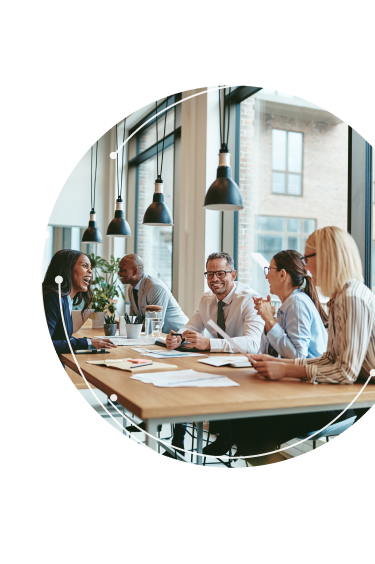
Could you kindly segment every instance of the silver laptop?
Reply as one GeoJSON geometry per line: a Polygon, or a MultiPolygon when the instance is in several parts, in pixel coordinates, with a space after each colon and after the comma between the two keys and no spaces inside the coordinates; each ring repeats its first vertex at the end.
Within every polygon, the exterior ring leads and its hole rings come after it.
{"type": "Polygon", "coordinates": [[[82,326],[86,321],[92,314],[94,311],[94,309],[89,309],[84,312],[83,318],[81,310],[72,310],[72,311],[73,333],[76,333],[82,326]]]}

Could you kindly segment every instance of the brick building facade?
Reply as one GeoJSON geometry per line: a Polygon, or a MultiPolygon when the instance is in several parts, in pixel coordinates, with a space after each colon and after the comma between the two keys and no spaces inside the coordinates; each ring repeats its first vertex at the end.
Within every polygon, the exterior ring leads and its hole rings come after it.
{"type": "Polygon", "coordinates": [[[348,126],[330,113],[301,99],[264,90],[241,103],[240,126],[240,160],[239,183],[245,207],[239,214],[238,253],[238,277],[240,281],[249,283],[262,294],[268,293],[268,284],[264,278],[263,269],[274,253],[290,247],[303,253],[304,241],[313,230],[327,225],[336,225],[346,230],[347,223],[348,126]],[[275,193],[273,181],[273,154],[279,150],[275,145],[274,129],[280,132],[299,132],[302,145],[300,169],[302,173],[291,175],[301,177],[301,195],[295,195],[275,193]]]}

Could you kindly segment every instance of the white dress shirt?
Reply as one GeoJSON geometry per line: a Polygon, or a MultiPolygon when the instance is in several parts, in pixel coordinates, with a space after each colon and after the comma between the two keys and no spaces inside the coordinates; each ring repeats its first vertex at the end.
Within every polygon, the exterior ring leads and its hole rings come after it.
{"type": "MultiPolygon", "coordinates": [[[[264,322],[255,309],[254,304],[253,297],[261,297],[252,288],[239,282],[234,282],[234,286],[230,293],[222,300],[225,304],[223,308],[225,323],[225,331],[234,341],[242,349],[250,353],[258,353],[260,346],[260,342],[264,327],[264,322]]],[[[187,330],[192,330],[201,333],[206,329],[210,335],[210,347],[212,352],[226,352],[235,353],[240,352],[230,344],[227,340],[218,338],[216,333],[207,323],[211,319],[217,323],[218,305],[218,300],[215,294],[210,291],[203,294],[201,298],[197,309],[192,317],[184,327],[179,330],[179,334],[187,330]]]]}

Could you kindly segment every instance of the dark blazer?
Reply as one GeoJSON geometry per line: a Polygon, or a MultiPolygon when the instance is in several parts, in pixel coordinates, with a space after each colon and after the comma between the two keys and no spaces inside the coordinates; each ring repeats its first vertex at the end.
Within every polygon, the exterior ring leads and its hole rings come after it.
{"type": "MultiPolygon", "coordinates": [[[[46,319],[50,335],[57,354],[70,353],[70,349],[66,337],[62,321],[58,294],[54,292],[49,292],[43,296],[46,319]]],[[[85,349],[89,348],[88,343],[86,338],[81,338],[79,339],[72,337],[73,329],[72,317],[69,308],[68,296],[62,296],[62,306],[65,324],[71,345],[74,350],[85,349]]]]}

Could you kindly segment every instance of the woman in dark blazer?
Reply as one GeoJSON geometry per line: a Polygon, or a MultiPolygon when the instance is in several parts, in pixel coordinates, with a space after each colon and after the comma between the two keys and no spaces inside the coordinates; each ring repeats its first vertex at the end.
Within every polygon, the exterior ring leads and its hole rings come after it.
{"type": "Polygon", "coordinates": [[[89,308],[92,297],[91,285],[92,273],[90,261],[84,253],[78,251],[65,249],[57,252],[53,257],[48,268],[42,285],[44,306],[49,332],[57,354],[69,353],[70,349],[64,329],[61,313],[58,290],[58,285],[55,279],[58,275],[62,277],[61,287],[62,305],[63,314],[66,330],[73,350],[95,348],[116,348],[110,341],[99,338],[72,338],[73,326],[71,312],[73,305],[79,305],[83,300],[84,304],[82,315],[89,308]]]}

